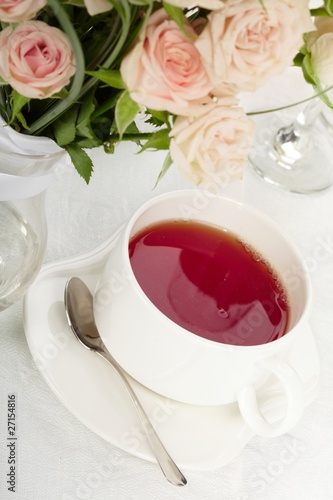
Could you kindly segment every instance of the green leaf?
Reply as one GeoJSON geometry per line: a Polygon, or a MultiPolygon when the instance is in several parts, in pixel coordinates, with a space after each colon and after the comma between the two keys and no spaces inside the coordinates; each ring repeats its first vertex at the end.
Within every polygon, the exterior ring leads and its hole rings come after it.
{"type": "Polygon", "coordinates": [[[92,161],[85,151],[81,147],[74,143],[66,145],[66,149],[70,157],[73,164],[77,171],[80,175],[86,182],[88,184],[90,180],[93,170],[93,165],[92,161]]]}
{"type": "Polygon", "coordinates": [[[140,110],[140,106],[135,102],[131,99],[128,91],[124,91],[121,95],[117,102],[115,110],[115,119],[120,139],[128,127],[134,120],[136,116],[140,110]]]}
{"type": "MultiPolygon", "coordinates": [[[[123,140],[130,140],[139,146],[141,146],[140,139],[139,140],[140,132],[140,131],[137,126],[134,120],[127,128],[125,133],[122,138],[123,140]],[[128,135],[133,136],[129,139],[128,139],[128,135]]],[[[114,139],[111,134],[111,140],[114,139]]]]}
{"type": "Polygon", "coordinates": [[[58,145],[62,147],[74,141],[76,134],[76,121],[78,113],[79,107],[78,105],[75,105],[70,108],[55,121],[53,125],[53,129],[56,141],[58,145]]]}
{"type": "Polygon", "coordinates": [[[126,133],[129,134],[140,134],[140,132],[135,122],[133,121],[128,127],[126,130],[126,133]]]}
{"type": "Polygon", "coordinates": [[[169,113],[165,111],[162,111],[147,109],[147,113],[152,116],[150,116],[146,121],[148,123],[159,126],[164,125],[164,124],[169,125],[169,113]]]}
{"type": "Polygon", "coordinates": [[[140,151],[140,153],[148,149],[161,150],[167,150],[169,149],[170,141],[169,135],[170,131],[167,129],[163,129],[159,131],[152,134],[151,136],[142,147],[140,151]]]}
{"type": "Polygon", "coordinates": [[[324,7],[318,7],[320,8],[316,8],[310,9],[310,12],[311,16],[318,17],[328,17],[329,15],[327,11],[324,7]]]}
{"type": "Polygon", "coordinates": [[[90,92],[90,95],[86,96],[84,102],[81,106],[79,112],[78,118],[76,124],[76,131],[77,135],[91,139],[95,137],[91,125],[91,116],[95,109],[94,94],[90,92]]]}
{"type": "Polygon", "coordinates": [[[303,46],[300,47],[299,52],[301,54],[304,56],[308,54],[309,52],[307,48],[308,38],[309,33],[307,33],[303,35],[304,42],[303,46]]]}
{"type": "Polygon", "coordinates": [[[23,114],[24,113],[19,112],[18,114],[17,112],[16,118],[26,130],[29,130],[29,126],[28,126],[25,118],[23,114]]]}
{"type": "Polygon", "coordinates": [[[322,100],[328,107],[333,108],[333,104],[326,93],[325,93],[321,83],[315,73],[313,69],[311,55],[307,54],[304,58],[302,68],[304,77],[307,82],[313,86],[316,92],[322,100]]]}
{"type": "Polygon", "coordinates": [[[61,99],[61,100],[66,98],[67,97],[69,93],[67,89],[66,88],[62,88],[60,91],[55,94],[52,94],[52,99],[61,99]]]}
{"type": "Polygon", "coordinates": [[[302,67],[304,56],[305,58],[304,54],[300,53],[298,53],[295,57],[293,61],[294,66],[298,67],[302,67]]]}
{"type": "Polygon", "coordinates": [[[325,8],[329,15],[329,16],[333,16],[333,0],[325,0],[324,2],[325,8]]]}
{"type": "Polygon", "coordinates": [[[114,88],[121,89],[125,89],[125,85],[121,77],[120,71],[108,69],[103,69],[103,68],[97,71],[86,71],[86,75],[87,74],[94,77],[110,86],[114,88]]]}
{"type": "Polygon", "coordinates": [[[305,80],[312,85],[315,84],[314,71],[312,65],[311,57],[308,53],[303,59],[302,65],[302,69],[305,80]]]}
{"type": "Polygon", "coordinates": [[[156,181],[154,188],[156,188],[157,185],[164,176],[169,169],[173,162],[171,158],[170,152],[166,157],[164,163],[156,181]]]}
{"type": "Polygon", "coordinates": [[[185,26],[185,20],[186,20],[183,9],[180,8],[163,1],[163,6],[170,18],[171,19],[176,22],[179,27],[184,34],[193,40],[193,36],[188,33],[185,26]]]}
{"type": "Polygon", "coordinates": [[[14,90],[12,93],[11,100],[11,104],[12,112],[11,121],[10,119],[9,124],[10,126],[21,110],[26,104],[30,102],[30,98],[23,96],[16,91],[14,90]]]}
{"type": "Polygon", "coordinates": [[[92,149],[96,147],[100,146],[104,143],[101,140],[96,137],[91,139],[87,138],[80,139],[75,141],[75,145],[76,144],[82,148],[88,149],[92,149]]]}
{"type": "Polygon", "coordinates": [[[121,93],[117,93],[117,94],[108,99],[107,99],[97,107],[93,114],[91,118],[94,119],[110,110],[114,108],[119,97],[121,93]]]}

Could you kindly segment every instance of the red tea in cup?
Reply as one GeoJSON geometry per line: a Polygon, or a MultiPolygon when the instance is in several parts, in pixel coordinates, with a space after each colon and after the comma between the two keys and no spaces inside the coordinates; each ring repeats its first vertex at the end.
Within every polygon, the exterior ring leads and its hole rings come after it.
{"type": "Polygon", "coordinates": [[[210,340],[227,344],[248,346],[263,344],[276,340],[285,334],[287,329],[289,308],[286,292],[280,280],[270,265],[260,254],[229,231],[199,222],[178,220],[176,221],[164,221],[150,226],[138,232],[129,242],[129,256],[134,275],[145,294],[160,311],[173,321],[190,332],[210,340]]]}

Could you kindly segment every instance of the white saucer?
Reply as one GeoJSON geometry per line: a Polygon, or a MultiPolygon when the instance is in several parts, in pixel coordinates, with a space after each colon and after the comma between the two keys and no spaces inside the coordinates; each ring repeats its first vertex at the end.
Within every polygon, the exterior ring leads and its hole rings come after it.
{"type": "MultiPolygon", "coordinates": [[[[24,303],[24,323],[27,341],[35,363],[51,389],[68,409],[85,425],[107,441],[134,455],[151,461],[155,460],[141,428],[134,409],[123,386],[113,369],[102,358],[86,349],[78,343],[67,324],[63,302],[65,283],[70,276],[76,275],[83,279],[93,291],[99,275],[117,237],[118,231],[92,252],[69,259],[45,265],[27,294],[24,303]]],[[[235,404],[219,406],[192,406],[169,400],[149,390],[131,378],[131,383],[170,454],[181,468],[192,470],[210,470],[224,465],[232,460],[253,437],[253,433],[244,423],[235,404]]],[[[292,361],[294,368],[301,367],[303,380],[306,390],[306,405],[310,404],[316,396],[319,377],[319,362],[311,328],[307,327],[300,345],[289,354],[288,361],[292,361]]],[[[283,412],[283,397],[271,379],[269,386],[270,399],[262,409],[264,414],[274,420],[283,412]]]]}

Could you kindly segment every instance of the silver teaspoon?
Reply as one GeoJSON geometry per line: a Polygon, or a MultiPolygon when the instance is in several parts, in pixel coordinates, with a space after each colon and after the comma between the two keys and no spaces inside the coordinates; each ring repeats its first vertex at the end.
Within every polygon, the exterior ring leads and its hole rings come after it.
{"type": "Polygon", "coordinates": [[[186,484],[187,480],[172,459],[161,442],[146,413],[126,377],[125,373],[121,367],[108,351],[101,338],[97,329],[95,322],[93,310],[93,297],[90,291],[83,281],[76,277],[72,277],[67,282],[65,288],[64,300],[66,313],[69,324],[76,338],[88,349],[98,354],[104,359],[110,363],[116,371],[125,386],[139,416],[140,422],[162,471],[168,481],[175,485],[181,486],[186,484]]]}

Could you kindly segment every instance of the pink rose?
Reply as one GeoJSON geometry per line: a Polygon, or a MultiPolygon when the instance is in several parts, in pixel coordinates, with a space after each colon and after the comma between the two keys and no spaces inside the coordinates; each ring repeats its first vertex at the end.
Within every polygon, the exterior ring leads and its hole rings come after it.
{"type": "Polygon", "coordinates": [[[71,77],[75,72],[75,63],[72,48],[66,35],[60,29],[48,25],[40,21],[29,21],[15,28],[9,27],[5,28],[0,34],[0,76],[18,92],[26,97],[44,99],[58,92],[69,83],[71,77]]]}
{"type": "Polygon", "coordinates": [[[91,16],[111,10],[114,6],[107,0],[84,0],[84,3],[86,8],[88,12],[91,16]]]}
{"type": "Polygon", "coordinates": [[[201,114],[196,117],[177,117],[171,133],[170,153],[172,159],[186,177],[205,188],[212,191],[220,188],[236,178],[241,178],[255,134],[255,125],[247,116],[241,107],[237,107],[238,99],[226,97],[210,104],[202,106],[201,114]]]}
{"type": "Polygon", "coordinates": [[[254,90],[265,83],[270,77],[279,73],[292,64],[295,55],[303,44],[303,33],[314,29],[311,19],[307,0],[269,0],[262,6],[260,0],[229,0],[222,9],[209,13],[209,22],[195,43],[205,62],[206,68],[210,75],[218,86],[222,81],[238,85],[239,90],[254,90]]]}
{"type": "MultiPolygon", "coordinates": [[[[153,14],[148,21],[146,26],[138,41],[123,60],[120,68],[121,74],[133,100],[149,108],[159,110],[165,110],[175,114],[184,115],[193,114],[196,105],[210,101],[209,93],[212,88],[212,84],[202,63],[200,55],[194,44],[194,40],[183,33],[175,22],[170,20],[165,10],[161,9],[153,14]]],[[[191,35],[195,37],[194,31],[189,24],[186,28],[191,35]]]]}
{"type": "Polygon", "coordinates": [[[33,18],[37,12],[41,9],[47,4],[47,0],[2,0],[0,3],[0,20],[4,22],[12,23],[21,22],[33,18]]]}

